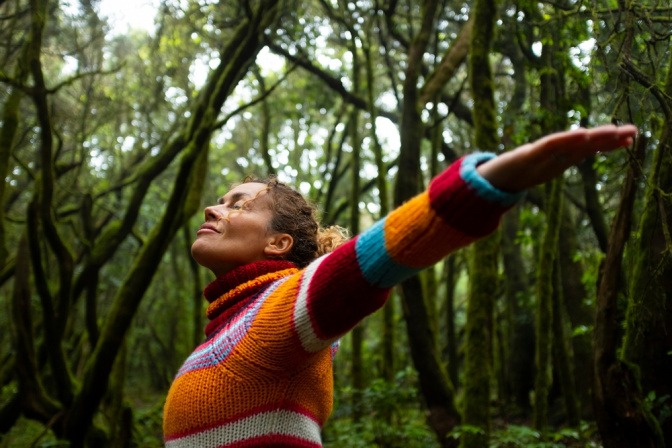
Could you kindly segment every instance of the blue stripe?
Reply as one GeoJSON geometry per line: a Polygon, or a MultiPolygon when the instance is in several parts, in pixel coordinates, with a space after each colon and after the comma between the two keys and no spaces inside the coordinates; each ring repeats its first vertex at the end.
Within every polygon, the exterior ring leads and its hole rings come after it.
{"type": "Polygon", "coordinates": [[[397,284],[401,281],[419,272],[420,270],[399,264],[392,259],[386,249],[385,242],[384,226],[386,220],[382,219],[374,224],[372,227],[360,235],[356,242],[355,249],[358,263],[364,277],[368,282],[377,287],[388,288],[397,284]]]}
{"type": "Polygon", "coordinates": [[[476,191],[479,196],[492,202],[499,203],[501,206],[508,207],[516,203],[525,195],[525,191],[517,193],[506,192],[495,187],[488,181],[479,174],[476,168],[479,164],[497,157],[492,153],[475,153],[465,156],[460,167],[460,175],[463,180],[476,191]]]}

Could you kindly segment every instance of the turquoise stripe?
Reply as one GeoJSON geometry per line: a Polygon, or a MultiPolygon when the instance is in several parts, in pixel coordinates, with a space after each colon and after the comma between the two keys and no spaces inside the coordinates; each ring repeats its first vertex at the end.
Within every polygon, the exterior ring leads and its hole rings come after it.
{"type": "Polygon", "coordinates": [[[385,244],[385,236],[384,231],[385,219],[377,222],[370,228],[359,236],[356,242],[355,249],[358,263],[364,277],[368,282],[377,287],[388,288],[397,284],[401,281],[419,272],[420,270],[399,264],[392,259],[387,251],[385,244]]]}
{"type": "Polygon", "coordinates": [[[495,187],[478,173],[476,167],[481,163],[496,157],[494,153],[474,153],[464,157],[460,167],[460,175],[463,180],[476,191],[479,196],[489,201],[498,203],[504,207],[508,207],[519,201],[525,194],[525,192],[514,193],[506,192],[495,187]]]}

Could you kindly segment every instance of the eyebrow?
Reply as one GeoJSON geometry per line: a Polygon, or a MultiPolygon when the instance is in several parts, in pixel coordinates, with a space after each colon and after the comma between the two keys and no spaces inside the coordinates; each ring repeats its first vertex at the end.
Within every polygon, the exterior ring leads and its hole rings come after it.
{"type": "MultiPolygon", "coordinates": [[[[244,192],[235,192],[237,193],[233,193],[228,199],[228,202],[233,203],[237,202],[239,200],[244,197],[251,197],[250,195],[244,192]]],[[[219,204],[225,204],[227,201],[227,195],[220,197],[217,202],[219,204]]]]}

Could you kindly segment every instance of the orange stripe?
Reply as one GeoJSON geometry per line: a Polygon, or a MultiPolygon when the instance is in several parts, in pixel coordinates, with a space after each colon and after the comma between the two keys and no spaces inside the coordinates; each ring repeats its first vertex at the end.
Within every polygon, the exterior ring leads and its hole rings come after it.
{"type": "Polygon", "coordinates": [[[465,234],[450,228],[447,224],[430,206],[430,198],[426,192],[415,197],[389,214],[385,222],[385,228],[386,248],[391,258],[396,262],[412,268],[422,268],[435,263],[443,258],[450,249],[457,247],[472,239],[465,234]],[[450,240],[445,239],[446,234],[451,236],[450,240]]]}

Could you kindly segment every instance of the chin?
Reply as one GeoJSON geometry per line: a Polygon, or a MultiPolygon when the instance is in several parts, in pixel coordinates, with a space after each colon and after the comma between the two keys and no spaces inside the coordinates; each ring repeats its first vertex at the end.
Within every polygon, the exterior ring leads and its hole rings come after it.
{"type": "Polygon", "coordinates": [[[208,245],[204,246],[202,241],[197,240],[192,243],[191,250],[191,255],[194,260],[199,264],[207,268],[208,266],[204,263],[207,259],[207,246],[208,245]]]}

